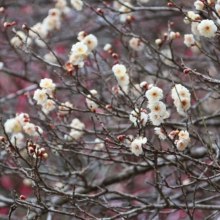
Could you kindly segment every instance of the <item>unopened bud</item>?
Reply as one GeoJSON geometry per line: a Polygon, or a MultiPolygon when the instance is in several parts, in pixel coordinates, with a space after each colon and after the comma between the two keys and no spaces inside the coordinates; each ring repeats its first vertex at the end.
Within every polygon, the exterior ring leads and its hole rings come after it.
{"type": "Polygon", "coordinates": [[[22,29],[26,30],[30,30],[29,29],[26,24],[23,24],[22,27],[22,29]]]}
{"type": "Polygon", "coordinates": [[[4,13],[5,12],[5,8],[4,7],[0,7],[0,13],[4,13]]]}
{"type": "Polygon", "coordinates": [[[190,69],[187,68],[182,71],[186,74],[188,74],[190,71],[190,69]]]}
{"type": "Polygon", "coordinates": [[[117,53],[113,53],[112,56],[115,60],[116,59],[119,57],[117,53]]]}
{"type": "Polygon", "coordinates": [[[125,135],[120,135],[116,138],[120,141],[122,141],[125,137],[125,135]]]}
{"type": "Polygon", "coordinates": [[[166,39],[168,35],[167,33],[164,33],[164,39],[166,39]]]}
{"type": "Polygon", "coordinates": [[[4,142],[5,140],[6,139],[2,136],[0,136],[0,141],[4,142]]]}
{"type": "Polygon", "coordinates": [[[172,7],[174,5],[172,4],[174,3],[171,2],[167,3],[168,8],[169,7],[172,7]]]}
{"type": "Polygon", "coordinates": [[[26,200],[26,196],[22,195],[21,194],[19,198],[22,200],[26,200]]]}
{"type": "Polygon", "coordinates": [[[108,109],[112,108],[112,107],[109,103],[108,106],[107,104],[105,108],[108,109]]]}
{"type": "Polygon", "coordinates": [[[158,46],[159,45],[162,43],[162,40],[160,39],[156,39],[155,42],[158,46]]]}
{"type": "Polygon", "coordinates": [[[33,154],[35,151],[33,147],[29,147],[29,149],[28,149],[30,154],[33,154]]]}
{"type": "Polygon", "coordinates": [[[110,142],[110,138],[106,137],[105,140],[105,141],[110,142]]]}
{"type": "Polygon", "coordinates": [[[4,22],[4,27],[6,28],[11,26],[12,25],[8,22],[4,22]]]}
{"type": "Polygon", "coordinates": [[[101,8],[97,8],[96,11],[101,14],[103,14],[103,10],[101,8]]]}
{"type": "Polygon", "coordinates": [[[42,155],[44,159],[48,158],[48,154],[47,153],[43,153],[43,155],[42,155]]]}
{"type": "Polygon", "coordinates": [[[147,89],[148,87],[148,85],[146,81],[144,81],[140,83],[140,87],[144,89],[147,89]]]}

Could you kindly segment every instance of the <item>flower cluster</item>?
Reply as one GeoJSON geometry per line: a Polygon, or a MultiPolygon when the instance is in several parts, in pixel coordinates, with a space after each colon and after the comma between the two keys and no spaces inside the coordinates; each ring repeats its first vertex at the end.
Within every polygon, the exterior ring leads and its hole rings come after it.
{"type": "Polygon", "coordinates": [[[179,140],[175,140],[175,142],[176,146],[179,151],[184,151],[185,149],[188,145],[190,141],[190,139],[188,131],[181,130],[178,134],[179,140]]]}
{"type": "Polygon", "coordinates": [[[145,109],[141,109],[139,112],[139,108],[138,110],[137,108],[131,112],[129,117],[130,121],[135,125],[133,126],[137,126],[139,123],[143,125],[144,127],[147,124],[148,120],[148,115],[146,110],[145,109]]]}
{"type": "Polygon", "coordinates": [[[112,67],[112,70],[116,78],[119,85],[126,94],[128,94],[129,86],[129,76],[127,72],[126,67],[122,64],[117,64],[112,67]]]}
{"type": "Polygon", "coordinates": [[[51,79],[45,78],[41,80],[40,85],[40,87],[43,89],[37,89],[34,93],[33,99],[37,101],[37,105],[38,104],[42,106],[42,111],[46,114],[47,114],[54,109],[55,109],[55,102],[52,100],[54,91],[56,86],[51,79]]]}
{"type": "Polygon", "coordinates": [[[191,106],[190,101],[191,95],[188,89],[180,84],[175,84],[171,91],[171,96],[174,101],[174,105],[176,106],[177,110],[178,113],[183,116],[186,116],[186,111],[189,110],[190,106],[191,106]]]}
{"type": "Polygon", "coordinates": [[[33,156],[35,158],[44,158],[44,159],[48,158],[48,154],[45,152],[45,148],[41,147],[37,144],[30,142],[28,142],[27,147],[28,145],[28,150],[29,154],[33,156]]]}
{"type": "Polygon", "coordinates": [[[84,60],[91,52],[93,50],[97,47],[98,43],[98,41],[96,37],[92,34],[86,35],[87,34],[83,31],[78,33],[78,40],[81,40],[75,44],[73,44],[71,50],[68,62],[65,65],[68,72],[72,72],[72,71],[74,68],[76,66],[80,68],[84,66],[84,60]]]}
{"type": "MultiPolygon", "coordinates": [[[[59,30],[61,26],[62,20],[62,14],[67,14],[70,12],[70,8],[67,5],[67,4],[66,0],[54,0],[56,1],[55,8],[50,9],[46,18],[41,22],[40,22],[29,28],[25,25],[24,24],[22,28],[30,30],[27,37],[22,31],[16,31],[16,36],[11,39],[11,44],[15,47],[22,47],[25,42],[29,47],[33,41],[34,43],[40,47],[46,47],[44,40],[48,37],[50,32],[54,30],[59,30]]],[[[80,0],[71,0],[70,2],[73,7],[78,11],[82,10],[83,2],[80,0]]]]}
{"type": "Polygon", "coordinates": [[[169,117],[169,113],[166,111],[166,107],[164,103],[161,101],[160,101],[163,97],[163,92],[159,87],[153,86],[151,88],[147,90],[146,95],[146,96],[148,100],[148,107],[151,111],[151,113],[149,115],[150,121],[151,119],[152,124],[157,126],[164,122],[164,118],[165,119],[169,117]]]}
{"type": "Polygon", "coordinates": [[[64,139],[68,141],[72,141],[79,138],[83,135],[83,129],[85,128],[85,124],[80,121],[80,120],[76,118],[74,119],[73,119],[70,125],[71,127],[72,128],[70,133],[65,135],[64,138],[64,139]]]}
{"type": "Polygon", "coordinates": [[[96,97],[98,93],[97,92],[96,90],[90,90],[90,93],[93,95],[87,95],[86,99],[86,103],[89,109],[93,111],[97,108],[98,108],[98,106],[95,102],[94,100],[93,102],[94,97],[96,97]]]}
{"type": "Polygon", "coordinates": [[[23,134],[19,132],[23,131],[21,130],[23,129],[25,133],[31,136],[39,136],[39,132],[41,135],[43,132],[43,131],[40,127],[35,125],[32,123],[30,123],[30,119],[28,114],[24,113],[19,113],[21,114],[17,114],[15,118],[8,119],[4,124],[5,130],[7,133],[11,133],[12,135],[11,141],[12,140],[14,143],[14,139],[17,138],[21,142],[23,138],[23,134]]]}
{"type": "Polygon", "coordinates": [[[64,115],[68,114],[71,110],[72,107],[73,109],[73,104],[69,102],[64,102],[66,103],[60,103],[62,104],[58,107],[60,116],[63,115],[64,115]]]}

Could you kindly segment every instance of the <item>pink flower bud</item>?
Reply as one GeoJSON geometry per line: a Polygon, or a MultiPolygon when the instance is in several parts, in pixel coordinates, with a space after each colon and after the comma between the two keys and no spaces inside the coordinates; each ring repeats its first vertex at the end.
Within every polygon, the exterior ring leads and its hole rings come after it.
{"type": "Polygon", "coordinates": [[[20,200],[26,200],[26,196],[22,195],[20,195],[19,199],[20,197],[20,200]]]}
{"type": "Polygon", "coordinates": [[[119,135],[118,137],[117,135],[117,139],[120,141],[122,141],[125,137],[125,135],[119,135]]]}
{"type": "Polygon", "coordinates": [[[116,53],[113,53],[112,56],[115,60],[116,59],[120,56],[116,53]]]}

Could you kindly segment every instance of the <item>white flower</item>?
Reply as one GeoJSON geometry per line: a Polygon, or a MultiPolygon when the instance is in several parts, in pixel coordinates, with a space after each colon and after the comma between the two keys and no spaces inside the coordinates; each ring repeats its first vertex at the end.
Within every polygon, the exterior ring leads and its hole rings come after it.
{"type": "Polygon", "coordinates": [[[22,126],[26,124],[26,123],[30,121],[29,115],[25,113],[19,113],[21,114],[16,114],[16,120],[17,118],[22,126]]]}
{"type": "Polygon", "coordinates": [[[81,55],[73,53],[71,53],[69,58],[69,62],[74,65],[78,65],[79,66],[82,62],[84,64],[83,60],[85,59],[87,55],[85,54],[81,55]]]}
{"type": "Polygon", "coordinates": [[[178,135],[180,140],[188,140],[189,141],[190,140],[188,131],[184,130],[186,131],[182,130],[178,133],[178,135]]]}
{"type": "Polygon", "coordinates": [[[158,127],[157,127],[155,128],[154,129],[155,133],[158,137],[160,139],[165,140],[166,138],[165,132],[163,131],[164,130],[158,127]]]}
{"type": "Polygon", "coordinates": [[[87,35],[87,36],[83,38],[82,42],[86,45],[87,45],[88,49],[88,52],[90,52],[96,48],[98,44],[98,40],[97,39],[93,34],[91,34],[87,35]]]}
{"type": "Polygon", "coordinates": [[[64,136],[64,139],[68,141],[72,141],[81,137],[83,134],[82,132],[74,130],[71,130],[70,134],[64,136]]]}
{"type": "Polygon", "coordinates": [[[128,74],[124,73],[126,74],[122,74],[118,76],[116,76],[116,80],[117,79],[119,85],[123,87],[123,86],[127,86],[129,83],[129,78],[128,74]]]}
{"type": "Polygon", "coordinates": [[[113,72],[116,77],[122,75],[126,74],[126,67],[124,65],[120,64],[117,64],[113,66],[112,69],[113,72]]]}
{"type": "Polygon", "coordinates": [[[140,51],[144,49],[144,43],[139,40],[141,39],[133,37],[134,38],[130,39],[129,44],[130,47],[136,51],[140,51]]]}
{"type": "Polygon", "coordinates": [[[72,130],[76,129],[83,130],[85,128],[85,124],[81,122],[78,118],[74,118],[76,119],[73,119],[70,125],[72,128],[72,130]]]}
{"type": "Polygon", "coordinates": [[[148,115],[146,110],[145,109],[141,109],[140,120],[141,124],[144,126],[147,124],[149,116],[148,115]]]}
{"type": "Polygon", "coordinates": [[[163,97],[163,93],[162,89],[158,88],[160,87],[153,86],[151,89],[147,90],[146,94],[145,94],[149,102],[153,102],[161,100],[163,97]]]}
{"type": "Polygon", "coordinates": [[[130,148],[132,153],[133,153],[137,156],[138,156],[143,153],[142,145],[147,143],[147,139],[145,136],[144,138],[140,137],[135,139],[131,142],[130,148]]]}
{"type": "Polygon", "coordinates": [[[45,39],[48,34],[48,31],[45,26],[41,23],[38,23],[34,25],[29,32],[29,34],[33,39],[38,38],[40,38],[37,36],[39,35],[42,39],[45,39]],[[35,32],[39,33],[38,34],[38,35],[36,33],[35,32]]]}
{"type": "Polygon", "coordinates": [[[136,108],[136,109],[131,112],[129,116],[129,120],[135,125],[133,126],[137,126],[137,124],[139,121],[139,109],[136,108]]]}
{"type": "Polygon", "coordinates": [[[203,10],[204,6],[204,3],[202,1],[198,0],[195,2],[194,1],[194,5],[196,9],[197,10],[203,10]]]}
{"type": "Polygon", "coordinates": [[[198,27],[199,23],[197,22],[192,22],[191,25],[191,30],[193,34],[197,36],[201,36],[200,31],[199,33],[198,27]]]}
{"type": "Polygon", "coordinates": [[[155,101],[157,102],[150,102],[148,103],[148,107],[154,115],[155,114],[162,116],[165,114],[166,108],[165,104],[164,103],[160,101],[155,101]]]}
{"type": "Polygon", "coordinates": [[[104,143],[101,139],[97,138],[93,141],[95,142],[94,149],[97,150],[102,150],[104,146],[104,143]]]}
{"type": "Polygon", "coordinates": [[[192,11],[188,11],[187,14],[190,19],[195,20],[196,14],[192,11]]]}
{"type": "Polygon", "coordinates": [[[9,119],[4,123],[5,131],[8,133],[18,133],[22,130],[22,126],[18,119],[16,118],[11,118],[13,119],[9,119]]]}
{"type": "Polygon", "coordinates": [[[198,29],[201,35],[208,38],[213,37],[214,37],[217,30],[217,27],[213,21],[211,20],[205,19],[207,20],[202,20],[200,24],[198,25],[198,29]]]}
{"type": "Polygon", "coordinates": [[[177,108],[182,109],[186,111],[191,107],[190,100],[189,98],[184,98],[178,99],[178,98],[174,100],[174,104],[177,108]]]}
{"type": "Polygon", "coordinates": [[[81,11],[83,6],[83,2],[80,0],[71,0],[70,2],[73,7],[74,8],[78,11],[81,11]]]}
{"type": "Polygon", "coordinates": [[[51,111],[55,109],[56,105],[55,107],[55,102],[53,100],[49,99],[47,101],[42,104],[42,111],[46,113],[44,114],[47,114],[51,111]]]}
{"type": "Polygon", "coordinates": [[[24,135],[23,134],[19,132],[20,133],[14,134],[13,134],[10,140],[13,145],[15,145],[16,142],[16,146],[19,148],[23,146],[21,145],[24,145],[24,141],[23,138],[24,140],[24,135]]]}
{"type": "Polygon", "coordinates": [[[16,34],[17,35],[10,40],[11,45],[13,45],[15,47],[19,47],[19,48],[23,46],[24,43],[27,43],[27,46],[30,46],[32,42],[31,38],[27,37],[22,31],[17,31],[16,34]]]}
{"type": "Polygon", "coordinates": [[[71,51],[73,53],[77,55],[86,55],[88,51],[88,49],[87,45],[82,42],[78,42],[72,46],[71,51]]]}
{"type": "Polygon", "coordinates": [[[42,48],[46,48],[47,46],[45,42],[40,39],[36,38],[35,41],[36,45],[37,45],[42,48]]]}
{"type": "Polygon", "coordinates": [[[188,89],[180,84],[174,84],[176,85],[172,88],[171,92],[171,96],[174,100],[177,99],[187,98],[190,99],[191,95],[188,89]]]}
{"type": "Polygon", "coordinates": [[[45,60],[52,63],[57,63],[57,59],[52,52],[50,52],[46,54],[45,53],[44,58],[45,60]]]}
{"type": "Polygon", "coordinates": [[[74,105],[69,102],[64,102],[66,103],[61,103],[61,104],[58,109],[59,109],[59,112],[64,115],[69,113],[71,109],[73,106],[74,105]]]}
{"type": "Polygon", "coordinates": [[[112,49],[112,45],[108,43],[104,46],[103,50],[106,51],[108,51],[112,49]]]}
{"type": "Polygon", "coordinates": [[[86,32],[84,31],[82,31],[78,33],[77,39],[80,41],[81,41],[85,38],[86,34],[86,32]]]}
{"type": "Polygon", "coordinates": [[[218,14],[219,16],[220,14],[220,4],[215,4],[215,9],[218,14]]]}
{"type": "Polygon", "coordinates": [[[94,109],[98,108],[98,106],[92,99],[91,95],[87,95],[86,101],[87,105],[90,109],[94,109]]]}
{"type": "Polygon", "coordinates": [[[176,140],[175,144],[176,144],[178,150],[180,151],[184,151],[186,147],[187,147],[189,142],[182,140],[176,140]]]}
{"type": "Polygon", "coordinates": [[[46,90],[42,89],[39,89],[35,90],[34,94],[33,99],[37,101],[37,105],[38,104],[42,105],[43,104],[47,101],[48,97],[46,93],[46,90]]]}
{"type": "Polygon", "coordinates": [[[163,117],[158,114],[152,112],[149,114],[149,118],[153,125],[158,126],[162,123],[164,122],[163,117]]]}
{"type": "Polygon", "coordinates": [[[60,17],[52,16],[48,16],[43,20],[42,24],[48,32],[49,31],[56,30],[60,29],[61,25],[61,22],[60,17]]]}
{"type": "Polygon", "coordinates": [[[41,79],[40,83],[40,87],[44,89],[48,89],[53,91],[53,89],[54,91],[56,86],[53,82],[52,79],[44,78],[45,79],[41,79]]]}
{"type": "Polygon", "coordinates": [[[177,110],[178,113],[183,116],[186,116],[186,112],[191,106],[190,102],[190,98],[191,94],[190,94],[189,90],[180,84],[176,84],[172,89],[171,92],[171,96],[174,100],[174,105],[176,106],[177,110]]]}
{"type": "Polygon", "coordinates": [[[43,131],[40,127],[35,125],[32,123],[26,123],[23,127],[25,133],[26,133],[31,136],[39,136],[39,132],[41,135],[43,132],[43,131]]]}
{"type": "Polygon", "coordinates": [[[195,44],[195,40],[193,35],[191,34],[185,34],[184,37],[184,44],[188,47],[190,47],[195,44]]]}

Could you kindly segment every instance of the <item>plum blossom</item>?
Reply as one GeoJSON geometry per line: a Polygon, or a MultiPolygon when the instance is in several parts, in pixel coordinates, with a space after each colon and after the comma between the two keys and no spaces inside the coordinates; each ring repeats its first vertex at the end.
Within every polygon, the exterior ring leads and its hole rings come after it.
{"type": "Polygon", "coordinates": [[[81,11],[83,6],[83,2],[80,0],[71,0],[70,3],[73,7],[74,8],[78,11],[81,11]]]}
{"type": "Polygon", "coordinates": [[[131,143],[130,146],[131,152],[137,156],[138,156],[143,153],[142,145],[147,143],[147,139],[146,137],[142,138],[144,137],[137,137],[139,138],[135,138],[131,143]]]}
{"type": "Polygon", "coordinates": [[[166,136],[164,131],[162,131],[164,130],[158,127],[157,127],[155,128],[154,129],[155,133],[158,137],[159,139],[164,140],[166,139],[166,136]]]}
{"type": "Polygon", "coordinates": [[[198,30],[202,36],[207,37],[207,38],[214,37],[217,30],[217,27],[213,21],[211,20],[205,19],[207,20],[202,20],[200,24],[199,22],[198,29],[198,30]]]}

